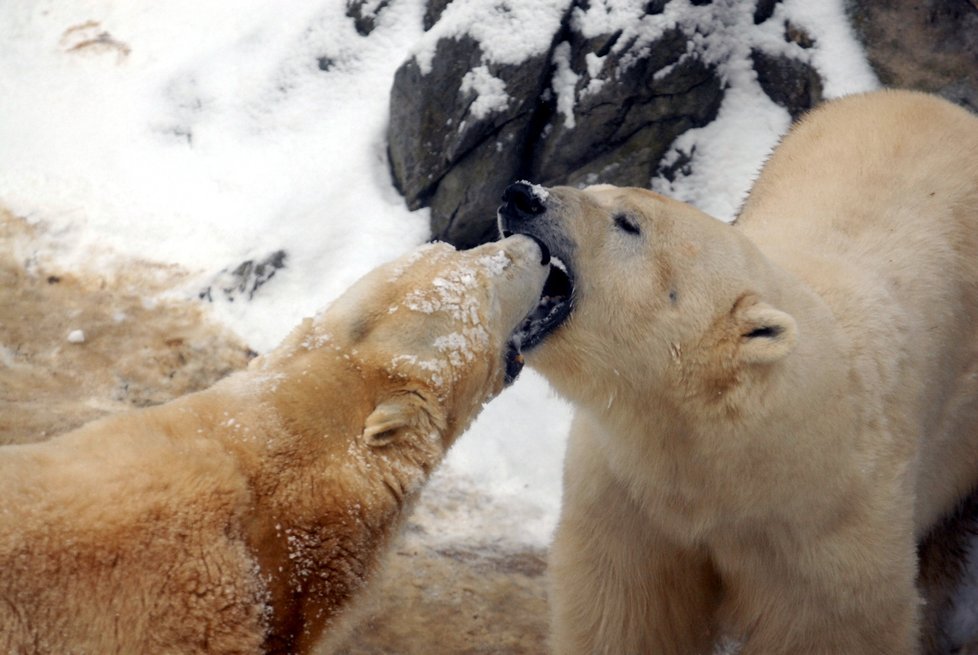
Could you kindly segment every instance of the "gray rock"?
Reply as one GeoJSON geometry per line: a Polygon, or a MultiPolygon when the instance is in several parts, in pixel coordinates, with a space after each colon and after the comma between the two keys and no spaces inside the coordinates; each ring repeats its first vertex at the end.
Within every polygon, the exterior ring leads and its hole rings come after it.
{"type": "Polygon", "coordinates": [[[431,199],[431,224],[433,237],[465,248],[496,239],[496,209],[503,191],[518,175],[523,159],[521,145],[526,139],[528,120],[517,120],[508,124],[470,152],[448,171],[440,181],[436,192],[431,199]]]}
{"type": "Polygon", "coordinates": [[[368,10],[364,8],[368,0],[347,0],[347,10],[346,15],[354,20],[355,27],[361,36],[367,36],[374,30],[376,23],[376,18],[389,4],[391,0],[382,0],[372,9],[368,10]]]}
{"type": "Polygon", "coordinates": [[[782,0],[757,0],[753,19],[755,24],[760,24],[766,21],[772,17],[776,6],[782,0]]]}
{"type": "MultiPolygon", "coordinates": [[[[430,71],[424,74],[415,59],[408,60],[397,71],[391,93],[388,145],[393,180],[411,208],[431,207],[432,236],[466,248],[495,236],[495,211],[503,188],[514,180],[523,178],[546,184],[581,185],[600,182],[647,187],[654,175],[680,173],[690,162],[681,157],[663,170],[661,162],[677,137],[689,129],[708,124],[716,116],[723,98],[723,83],[716,68],[691,46],[697,27],[680,22],[650,42],[635,38],[626,43],[621,32],[586,37],[578,31],[573,12],[587,9],[590,0],[575,0],[554,35],[550,51],[513,66],[490,62],[476,40],[466,35],[438,40],[430,71]],[[491,111],[474,111],[478,94],[462,82],[476,69],[503,83],[510,102],[491,111]]],[[[764,91],[796,116],[821,99],[821,80],[804,58],[776,56],[757,50],[753,59],[764,91]]],[[[778,0],[756,0],[754,22],[771,21],[778,0]]],[[[424,27],[434,26],[449,1],[429,0],[424,27]]],[[[812,44],[805,33],[785,24],[785,39],[804,47],[812,44]]],[[[651,0],[643,6],[647,15],[662,14],[670,0],[651,0]]],[[[693,5],[709,5],[708,0],[697,0],[693,5]]]]}
{"type": "MultiPolygon", "coordinates": [[[[473,90],[464,90],[463,79],[470,71],[482,65],[483,55],[477,42],[468,37],[438,41],[431,73],[423,74],[416,60],[410,59],[397,71],[391,93],[389,141],[389,152],[394,181],[412,209],[428,205],[440,207],[433,214],[433,223],[441,228],[469,215],[473,209],[486,211],[487,205],[459,200],[451,211],[452,202],[446,200],[445,194],[456,195],[461,180],[477,173],[472,182],[483,187],[497,175],[509,180],[517,168],[527,131],[539,96],[547,81],[547,55],[541,55],[517,66],[484,64],[488,73],[502,81],[511,100],[505,109],[479,116],[471,110],[477,95],[473,90]],[[442,178],[464,161],[466,174],[456,173],[446,185],[442,178]]],[[[506,185],[505,180],[498,188],[485,191],[494,198],[488,214],[492,218],[498,195],[506,185]]],[[[446,237],[439,230],[436,237],[446,237]]]]}
{"type": "Polygon", "coordinates": [[[285,250],[276,250],[260,260],[250,259],[242,262],[232,269],[226,268],[219,272],[211,283],[197,294],[201,300],[213,301],[215,291],[221,292],[227,301],[233,302],[238,298],[249,300],[253,299],[257,291],[274,277],[279,270],[286,268],[287,254],[285,250]]]}
{"type": "Polygon", "coordinates": [[[460,101],[461,83],[465,74],[480,63],[481,52],[476,42],[468,37],[458,40],[442,40],[437,45],[433,70],[425,76],[414,58],[408,59],[396,72],[390,99],[390,126],[388,134],[389,155],[395,184],[405,197],[410,208],[416,209],[427,204],[440,179],[459,158],[461,141],[458,127],[464,119],[468,105],[460,101]]]}
{"type": "Polygon", "coordinates": [[[908,88],[937,93],[974,111],[978,111],[978,3],[973,0],[889,0],[883,3],[876,0],[847,0],[847,10],[857,32],[864,43],[870,63],[885,86],[908,88]]]}
{"type": "Polygon", "coordinates": [[[723,94],[715,71],[701,62],[695,55],[685,55],[687,35],[679,28],[668,31],[650,47],[631,44],[615,49],[619,34],[610,34],[585,40],[572,32],[568,39],[570,68],[578,77],[575,89],[576,101],[572,127],[564,114],[552,112],[533,153],[532,178],[546,184],[586,184],[599,181],[647,187],[659,161],[676,137],[688,129],[704,125],[715,117],[723,94]],[[592,79],[586,61],[589,52],[604,58],[600,70],[592,79]],[[586,91],[596,80],[599,85],[593,92],[586,91]]]}
{"type": "Polygon", "coordinates": [[[751,54],[754,68],[757,73],[759,83],[766,94],[779,105],[787,109],[793,119],[797,120],[802,114],[822,100],[822,80],[817,72],[809,63],[782,55],[773,55],[754,48],[751,54]]]}
{"type": "Polygon", "coordinates": [[[452,0],[428,0],[423,20],[423,30],[428,31],[436,24],[445,10],[452,0]]]}

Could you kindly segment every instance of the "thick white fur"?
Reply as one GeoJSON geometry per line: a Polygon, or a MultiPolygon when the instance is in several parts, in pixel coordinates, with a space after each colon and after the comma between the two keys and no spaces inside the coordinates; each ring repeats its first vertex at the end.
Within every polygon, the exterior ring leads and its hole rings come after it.
{"type": "Polygon", "coordinates": [[[910,654],[919,652],[916,544],[978,481],[978,118],[940,99],[917,93],[888,91],[836,100],[813,112],[791,131],[764,168],[735,226],[725,225],[688,206],[642,190],[605,187],[552,189],[537,235],[558,231],[571,250],[567,257],[577,276],[576,307],[570,319],[528,358],[578,408],[566,461],[563,509],[551,556],[554,650],[561,655],[584,653],[682,655],[710,652],[721,634],[742,641],[742,655],[910,654]],[[641,227],[641,236],[617,229],[613,217],[624,212],[641,227]]]}
{"type": "Polygon", "coordinates": [[[101,420],[42,444],[0,447],[0,651],[5,653],[176,654],[308,653],[322,637],[336,635],[349,606],[378,567],[378,560],[433,468],[480,408],[503,387],[503,353],[513,328],[536,306],[546,273],[539,248],[529,239],[519,237],[460,253],[446,245],[429,246],[370,273],[319,317],[305,320],[279,348],[210,389],[161,406],[101,420]]]}

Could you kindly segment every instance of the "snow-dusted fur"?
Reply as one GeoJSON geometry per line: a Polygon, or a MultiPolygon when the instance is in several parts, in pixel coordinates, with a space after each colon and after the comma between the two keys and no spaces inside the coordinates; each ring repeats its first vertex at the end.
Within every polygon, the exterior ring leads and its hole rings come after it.
{"type": "Polygon", "coordinates": [[[369,274],[317,318],[304,321],[280,347],[209,390],[157,407],[100,420],[42,444],[0,447],[0,651],[7,653],[222,653],[307,653],[324,636],[335,635],[347,607],[376,570],[380,556],[430,473],[480,409],[504,384],[504,353],[509,335],[537,303],[546,273],[538,246],[521,236],[462,253],[446,245],[428,246],[369,274]]]}
{"type": "Polygon", "coordinates": [[[565,253],[577,280],[574,314],[528,358],[578,409],[568,448],[563,509],[551,556],[554,650],[561,655],[583,653],[682,655],[708,652],[721,634],[742,642],[742,655],[918,654],[920,598],[915,587],[918,540],[978,482],[978,118],[930,95],[890,91],[833,101],[804,118],[776,150],[756,183],[735,226],[726,225],[686,205],[643,190],[606,187],[553,189],[529,231],[565,253]]]}

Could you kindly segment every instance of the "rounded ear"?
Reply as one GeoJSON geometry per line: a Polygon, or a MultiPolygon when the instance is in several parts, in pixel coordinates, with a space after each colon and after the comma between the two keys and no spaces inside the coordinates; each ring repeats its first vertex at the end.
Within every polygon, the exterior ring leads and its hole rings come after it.
{"type": "Polygon", "coordinates": [[[797,323],[792,316],[763,302],[758,302],[745,306],[737,306],[734,317],[740,338],[739,358],[746,363],[767,364],[773,363],[788,355],[794,349],[798,339],[797,323]]]}
{"type": "Polygon", "coordinates": [[[368,446],[375,447],[385,446],[403,438],[419,432],[430,433],[436,427],[427,400],[420,394],[412,392],[404,392],[390,397],[377,405],[366,419],[361,437],[368,446]]]}

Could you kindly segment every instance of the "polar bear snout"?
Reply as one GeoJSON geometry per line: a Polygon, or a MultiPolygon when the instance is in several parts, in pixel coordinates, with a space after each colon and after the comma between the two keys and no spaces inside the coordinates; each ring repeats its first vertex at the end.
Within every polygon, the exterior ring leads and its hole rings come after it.
{"type": "Polygon", "coordinates": [[[550,193],[543,187],[524,181],[519,181],[508,186],[502,196],[503,205],[499,209],[500,214],[511,220],[519,221],[530,220],[546,212],[546,201],[550,193]]]}
{"type": "Polygon", "coordinates": [[[518,234],[528,237],[538,244],[542,253],[541,263],[549,265],[549,273],[537,308],[526,320],[513,337],[519,348],[528,351],[563,324],[570,315],[574,304],[574,276],[571,258],[573,248],[569,238],[564,232],[560,215],[560,205],[547,188],[524,181],[519,181],[507,187],[502,196],[503,203],[498,209],[498,220],[500,233],[503,238],[518,234]]]}
{"type": "Polygon", "coordinates": [[[499,232],[503,238],[516,234],[522,234],[535,240],[543,252],[545,262],[551,254],[563,260],[568,258],[572,249],[567,247],[568,238],[563,232],[558,215],[560,206],[551,190],[545,187],[525,181],[519,181],[508,186],[502,196],[502,203],[498,209],[497,214],[499,232]]]}

